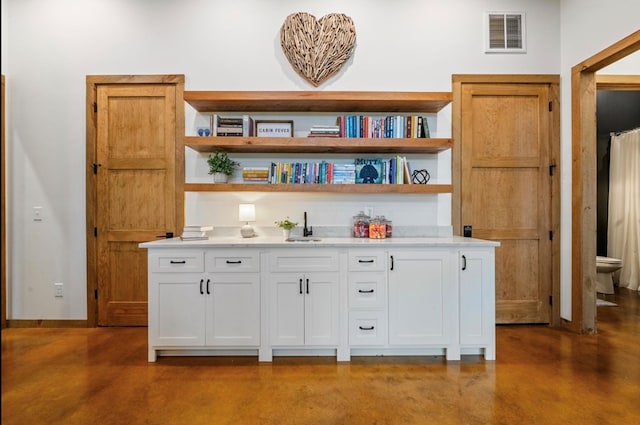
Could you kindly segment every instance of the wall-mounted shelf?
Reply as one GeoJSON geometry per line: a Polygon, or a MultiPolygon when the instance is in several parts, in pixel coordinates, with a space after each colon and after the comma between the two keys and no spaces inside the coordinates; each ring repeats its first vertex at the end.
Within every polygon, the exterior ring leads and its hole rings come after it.
{"type": "Polygon", "coordinates": [[[214,152],[219,150],[238,153],[384,153],[395,154],[422,153],[433,154],[452,148],[452,139],[438,138],[410,138],[406,139],[348,138],[317,137],[309,138],[269,138],[247,137],[207,137],[191,136],[185,138],[185,145],[199,152],[214,152]]]}
{"type": "Polygon", "coordinates": [[[184,100],[199,112],[341,112],[365,112],[434,113],[439,111],[452,101],[452,92],[369,92],[347,91],[184,91],[184,100]]]}
{"type": "Polygon", "coordinates": [[[195,183],[185,183],[184,190],[188,192],[249,192],[253,191],[258,192],[315,192],[361,194],[364,193],[384,193],[427,194],[448,193],[452,193],[452,185],[448,184],[245,184],[195,183]]]}

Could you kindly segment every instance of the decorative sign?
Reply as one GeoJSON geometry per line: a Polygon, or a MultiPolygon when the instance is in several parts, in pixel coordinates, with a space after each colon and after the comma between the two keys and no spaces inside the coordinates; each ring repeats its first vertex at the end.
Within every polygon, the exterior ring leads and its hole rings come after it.
{"type": "Polygon", "coordinates": [[[255,120],[255,129],[254,134],[258,137],[293,137],[293,120],[255,120]]]}
{"type": "Polygon", "coordinates": [[[355,27],[351,18],[343,14],[334,13],[326,15],[318,20],[311,14],[303,12],[299,12],[290,15],[286,18],[281,28],[281,45],[287,58],[295,70],[303,77],[316,87],[339,71],[339,70],[350,57],[355,48],[356,36],[355,27]]]}

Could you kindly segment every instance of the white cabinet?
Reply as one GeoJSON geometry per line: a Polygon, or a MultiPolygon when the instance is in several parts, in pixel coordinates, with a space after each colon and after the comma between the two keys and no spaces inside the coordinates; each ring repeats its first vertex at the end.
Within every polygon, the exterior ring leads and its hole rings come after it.
{"type": "Polygon", "coordinates": [[[260,276],[259,257],[257,252],[242,250],[203,250],[151,250],[149,254],[149,322],[148,326],[149,352],[149,361],[155,361],[158,350],[246,347],[258,347],[260,343],[260,276]]]}
{"type": "Polygon", "coordinates": [[[455,342],[457,318],[457,288],[453,265],[453,257],[451,251],[445,249],[413,250],[398,250],[389,251],[389,344],[396,346],[438,345],[445,347],[455,342]]]}
{"type": "Polygon", "coordinates": [[[375,249],[371,250],[350,250],[348,254],[348,300],[349,310],[348,321],[350,346],[379,346],[387,344],[387,294],[386,289],[387,283],[386,258],[384,250],[375,249]]]}
{"type": "Polygon", "coordinates": [[[339,296],[339,287],[338,258],[335,251],[323,250],[306,250],[302,252],[291,250],[276,250],[270,257],[270,270],[268,280],[270,294],[269,299],[270,345],[275,347],[316,346],[338,346],[339,296]]]}
{"type": "Polygon", "coordinates": [[[484,360],[495,360],[495,267],[494,250],[482,250],[466,249],[458,251],[459,285],[459,333],[460,345],[463,355],[468,347],[476,351],[479,348],[484,350],[484,360]]]}

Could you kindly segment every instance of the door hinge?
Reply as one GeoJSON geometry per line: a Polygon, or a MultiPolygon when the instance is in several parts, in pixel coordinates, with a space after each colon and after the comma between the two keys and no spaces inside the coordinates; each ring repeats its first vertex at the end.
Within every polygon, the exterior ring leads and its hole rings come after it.
{"type": "Polygon", "coordinates": [[[98,291],[96,288],[94,291],[94,298],[97,299],[98,299],[98,291]]]}
{"type": "Polygon", "coordinates": [[[554,171],[556,167],[556,165],[555,163],[551,163],[549,166],[549,175],[552,176],[554,175],[554,171]]]}
{"type": "Polygon", "coordinates": [[[94,227],[94,237],[97,237],[98,235],[98,231],[97,227],[94,227]]]}
{"type": "Polygon", "coordinates": [[[553,297],[551,294],[549,297],[549,305],[553,305],[553,297]]]}
{"type": "Polygon", "coordinates": [[[550,230],[549,233],[549,240],[553,240],[554,235],[552,230],[550,230]]]}
{"type": "Polygon", "coordinates": [[[550,113],[553,109],[553,102],[551,101],[549,101],[548,108],[548,109],[550,113]]]}
{"type": "Polygon", "coordinates": [[[98,113],[97,112],[98,110],[97,103],[98,102],[94,102],[93,105],[94,112],[98,113]]]}

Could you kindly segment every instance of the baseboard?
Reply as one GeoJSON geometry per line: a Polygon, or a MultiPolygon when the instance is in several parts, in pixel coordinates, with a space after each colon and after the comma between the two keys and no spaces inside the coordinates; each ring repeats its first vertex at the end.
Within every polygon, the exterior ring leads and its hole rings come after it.
{"type": "Polygon", "coordinates": [[[7,320],[7,328],[84,328],[88,327],[88,320],[47,320],[39,319],[37,320],[7,320]]]}

